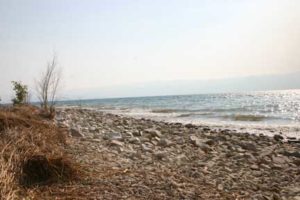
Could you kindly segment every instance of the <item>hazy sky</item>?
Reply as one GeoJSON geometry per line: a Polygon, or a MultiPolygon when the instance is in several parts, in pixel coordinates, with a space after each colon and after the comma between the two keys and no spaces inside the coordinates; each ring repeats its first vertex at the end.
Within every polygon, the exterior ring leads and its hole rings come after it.
{"type": "Polygon", "coordinates": [[[59,64],[63,67],[64,81],[64,90],[72,91],[103,87],[107,88],[128,85],[162,81],[214,79],[258,75],[291,73],[300,70],[300,0],[294,0],[186,0],[57,0],[0,0],[0,95],[4,99],[10,99],[11,80],[19,80],[33,88],[34,80],[41,72],[55,50],[58,56],[59,64]]]}

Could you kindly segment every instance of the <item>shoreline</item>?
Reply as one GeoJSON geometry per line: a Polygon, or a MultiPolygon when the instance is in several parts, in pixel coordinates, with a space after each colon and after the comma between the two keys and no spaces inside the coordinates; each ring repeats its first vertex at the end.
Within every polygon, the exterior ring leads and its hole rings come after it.
{"type": "Polygon", "coordinates": [[[156,117],[144,115],[137,115],[127,112],[119,112],[123,110],[108,110],[95,107],[83,106],[62,106],[58,109],[66,109],[70,108],[75,109],[85,109],[108,114],[112,114],[124,117],[127,117],[137,119],[147,119],[152,120],[157,122],[172,123],[179,123],[183,125],[191,124],[195,126],[208,128],[217,132],[227,131],[236,132],[242,134],[253,134],[258,136],[262,134],[269,137],[274,137],[274,135],[279,135],[283,137],[285,141],[292,140],[300,140],[300,125],[285,125],[263,124],[265,125],[260,124],[246,123],[242,124],[222,121],[218,122],[211,122],[198,120],[192,121],[194,120],[185,121],[177,119],[170,117],[169,118],[165,117],[156,117]]]}
{"type": "MultiPolygon", "coordinates": [[[[299,171],[300,161],[300,144],[284,142],[280,135],[273,137],[239,133],[229,130],[216,130],[203,126],[198,126],[191,124],[171,123],[146,119],[138,119],[81,108],[59,108],[57,112],[56,122],[58,126],[68,128],[74,145],[70,151],[81,163],[88,163],[95,171],[99,167],[122,171],[124,174],[112,177],[108,181],[125,187],[116,197],[123,199],[120,195],[145,199],[145,193],[151,199],[234,199],[296,199],[300,197],[299,171]],[[140,197],[136,190],[141,190],[144,195],[140,197]],[[130,196],[129,191],[134,191],[130,196]]],[[[109,198],[113,194],[107,194],[109,198]]]]}

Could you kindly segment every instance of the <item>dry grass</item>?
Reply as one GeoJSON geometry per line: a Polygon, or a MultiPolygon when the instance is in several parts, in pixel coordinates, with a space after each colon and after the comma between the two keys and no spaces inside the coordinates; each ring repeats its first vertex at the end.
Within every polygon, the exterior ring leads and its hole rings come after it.
{"type": "Polygon", "coordinates": [[[40,113],[38,108],[30,106],[25,107],[5,108],[0,109],[0,170],[0,199],[18,199],[22,197],[27,196],[26,192],[26,188],[35,186],[51,184],[51,183],[58,182],[69,181],[75,179],[79,174],[79,167],[75,164],[72,161],[65,153],[63,147],[66,143],[66,133],[54,126],[51,122],[41,117],[40,113]]]}

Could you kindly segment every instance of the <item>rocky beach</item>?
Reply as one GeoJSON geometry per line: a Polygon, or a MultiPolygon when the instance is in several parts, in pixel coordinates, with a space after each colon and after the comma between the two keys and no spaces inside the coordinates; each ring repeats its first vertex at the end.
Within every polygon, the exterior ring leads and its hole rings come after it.
{"type": "Polygon", "coordinates": [[[273,137],[261,135],[255,135],[227,130],[215,129],[211,127],[188,124],[161,122],[148,119],[138,119],[81,108],[60,108],[57,112],[55,123],[60,127],[70,131],[69,145],[65,147],[67,152],[76,158],[86,172],[93,175],[86,178],[79,183],[75,183],[68,185],[57,185],[52,188],[51,193],[47,190],[44,195],[51,195],[59,198],[63,196],[64,191],[71,191],[80,199],[241,199],[274,200],[287,199],[300,200],[300,145],[298,140],[286,141],[280,134],[273,137]]]}

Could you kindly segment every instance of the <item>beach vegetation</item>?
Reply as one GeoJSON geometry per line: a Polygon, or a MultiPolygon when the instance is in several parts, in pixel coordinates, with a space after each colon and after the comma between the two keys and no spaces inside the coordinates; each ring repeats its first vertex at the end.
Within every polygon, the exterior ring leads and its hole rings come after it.
{"type": "Polygon", "coordinates": [[[46,120],[40,114],[40,108],[29,105],[22,105],[13,107],[4,107],[0,108],[0,184],[0,199],[12,200],[19,199],[45,199],[38,197],[42,195],[35,189],[42,186],[50,186],[55,183],[61,183],[73,181],[79,178],[80,167],[65,151],[63,147],[66,145],[66,132],[56,126],[50,121],[46,120]]]}
{"type": "Polygon", "coordinates": [[[52,59],[47,65],[45,70],[41,75],[41,76],[36,82],[36,88],[38,97],[41,103],[41,107],[44,111],[46,113],[50,116],[54,117],[55,111],[55,106],[54,108],[57,98],[57,94],[58,90],[61,80],[61,71],[58,67],[57,57],[54,55],[52,59]]]}
{"type": "Polygon", "coordinates": [[[14,93],[15,91],[15,96],[12,100],[13,104],[15,105],[26,104],[28,99],[27,96],[28,98],[28,86],[21,83],[22,82],[12,81],[13,87],[14,93]]]}

